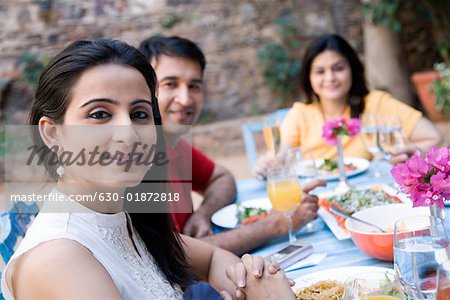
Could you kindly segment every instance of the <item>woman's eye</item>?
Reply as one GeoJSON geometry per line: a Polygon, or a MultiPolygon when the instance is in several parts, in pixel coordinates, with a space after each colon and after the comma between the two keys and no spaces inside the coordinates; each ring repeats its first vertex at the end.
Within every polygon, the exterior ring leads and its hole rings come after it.
{"type": "Polygon", "coordinates": [[[135,111],[137,112],[133,112],[131,116],[131,119],[145,119],[149,118],[149,114],[147,112],[143,111],[135,111]]]}
{"type": "Polygon", "coordinates": [[[108,113],[104,111],[95,111],[97,112],[92,112],[94,113],[89,114],[88,118],[97,119],[103,119],[111,117],[111,114],[108,113]]]}

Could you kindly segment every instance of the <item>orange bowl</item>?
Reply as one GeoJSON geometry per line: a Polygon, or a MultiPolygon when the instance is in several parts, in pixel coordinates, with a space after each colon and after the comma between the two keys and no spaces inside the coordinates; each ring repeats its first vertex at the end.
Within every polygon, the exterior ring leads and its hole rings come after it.
{"type": "Polygon", "coordinates": [[[397,220],[410,216],[429,215],[429,209],[426,207],[421,207],[413,208],[411,203],[405,203],[401,204],[391,204],[374,207],[362,210],[353,214],[354,217],[369,222],[378,226],[388,232],[386,233],[382,233],[375,228],[353,220],[349,219],[346,220],[345,225],[351,235],[353,241],[360,250],[370,256],[382,260],[389,261],[393,261],[394,225],[397,220]]]}

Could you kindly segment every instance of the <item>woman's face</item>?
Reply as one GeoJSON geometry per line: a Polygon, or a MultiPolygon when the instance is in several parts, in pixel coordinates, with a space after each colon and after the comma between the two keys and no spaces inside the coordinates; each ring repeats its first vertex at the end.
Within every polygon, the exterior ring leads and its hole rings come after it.
{"type": "MultiPolygon", "coordinates": [[[[151,103],[151,93],[142,74],[133,68],[116,64],[107,64],[93,67],[85,71],[74,85],[71,91],[70,102],[65,113],[63,126],[58,126],[58,136],[59,156],[63,163],[65,173],[63,179],[65,181],[73,180],[84,184],[89,183],[98,184],[103,186],[118,187],[134,186],[140,182],[149,167],[152,145],[156,144],[156,131],[154,125],[151,103]],[[85,159],[84,163],[67,165],[62,153],[72,153],[72,160],[82,152],[85,159]]],[[[79,157],[77,163],[83,158],[79,157]]]]}
{"type": "Polygon", "coordinates": [[[348,60],[340,54],[334,51],[326,50],[315,57],[311,63],[310,76],[310,80],[312,88],[321,101],[341,101],[346,102],[352,83],[352,75],[350,66],[348,60]]]}

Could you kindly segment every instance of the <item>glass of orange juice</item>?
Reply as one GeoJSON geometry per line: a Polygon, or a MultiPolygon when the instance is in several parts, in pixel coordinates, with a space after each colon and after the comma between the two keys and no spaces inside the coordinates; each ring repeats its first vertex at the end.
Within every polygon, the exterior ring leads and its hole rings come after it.
{"type": "Polygon", "coordinates": [[[395,275],[392,273],[381,270],[382,271],[374,271],[362,273],[358,273],[353,275],[347,279],[344,285],[344,291],[343,300],[401,300],[405,299],[405,295],[399,282],[395,279],[395,275]]]}
{"type": "Polygon", "coordinates": [[[302,200],[302,190],[300,182],[295,173],[291,167],[274,167],[269,169],[267,180],[267,185],[268,195],[274,210],[278,211],[283,213],[287,219],[288,224],[289,243],[295,242],[296,238],[293,232],[292,215],[295,210],[302,200]]]}
{"type": "Polygon", "coordinates": [[[278,153],[280,146],[281,141],[280,132],[280,128],[281,120],[275,116],[269,116],[263,123],[263,135],[264,141],[268,150],[274,155],[278,153]]]}

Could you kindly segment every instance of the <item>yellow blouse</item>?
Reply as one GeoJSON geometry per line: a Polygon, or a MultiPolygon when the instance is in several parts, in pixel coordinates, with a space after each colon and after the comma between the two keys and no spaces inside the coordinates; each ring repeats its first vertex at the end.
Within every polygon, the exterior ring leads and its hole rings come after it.
{"type": "MultiPolygon", "coordinates": [[[[337,153],[336,146],[327,145],[322,135],[322,128],[325,122],[321,108],[319,103],[307,104],[296,102],[288,113],[281,126],[281,138],[282,142],[292,147],[303,147],[312,150],[315,158],[331,158],[336,157],[337,153]]],[[[364,98],[365,104],[365,113],[375,113],[381,115],[395,115],[400,119],[404,132],[406,138],[409,139],[417,123],[422,116],[421,112],[393,98],[390,94],[380,91],[372,91],[364,98]]],[[[344,156],[354,157],[371,158],[371,154],[367,150],[359,134],[354,137],[343,136],[342,140],[344,151],[344,156]]],[[[345,118],[350,118],[350,111],[348,106],[344,114],[345,118]]]]}

